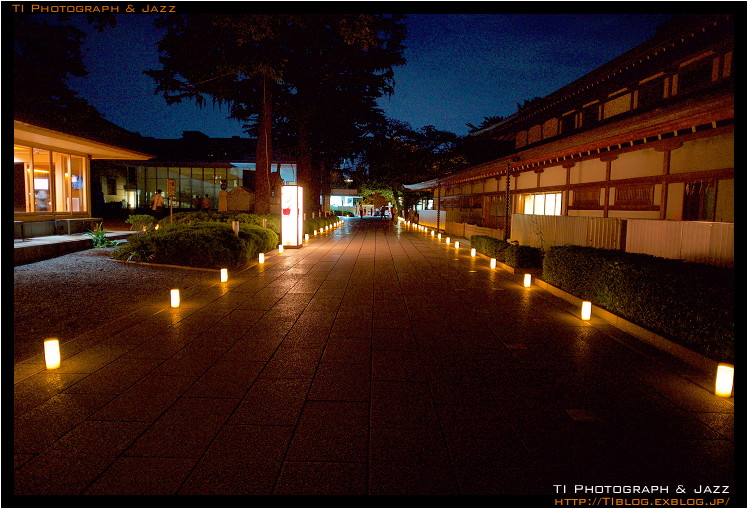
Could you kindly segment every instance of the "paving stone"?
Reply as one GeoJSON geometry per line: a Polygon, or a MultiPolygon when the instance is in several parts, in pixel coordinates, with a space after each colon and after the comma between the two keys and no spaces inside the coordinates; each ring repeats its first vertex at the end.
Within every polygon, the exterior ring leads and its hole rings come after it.
{"type": "Polygon", "coordinates": [[[343,227],[310,240],[303,249],[292,250],[232,275],[230,282],[185,289],[185,307],[149,306],[64,343],[62,369],[46,371],[41,354],[14,367],[14,494],[430,495],[555,496],[553,484],[734,484],[734,400],[713,395],[713,381],[600,320],[582,321],[575,307],[536,288],[524,289],[516,275],[488,268],[485,256],[474,259],[416,231],[371,218],[348,220],[343,227]]]}

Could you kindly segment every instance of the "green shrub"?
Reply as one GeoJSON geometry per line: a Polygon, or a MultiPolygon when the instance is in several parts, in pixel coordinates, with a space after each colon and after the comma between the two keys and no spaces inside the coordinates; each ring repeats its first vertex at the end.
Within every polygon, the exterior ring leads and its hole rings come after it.
{"type": "Polygon", "coordinates": [[[334,216],[309,218],[304,221],[303,226],[303,232],[312,235],[315,229],[319,231],[322,228],[326,226],[335,224],[339,219],[338,217],[333,215],[334,216]]]}
{"type": "Polygon", "coordinates": [[[543,279],[550,284],[609,311],[614,314],[716,360],[732,362],[734,358],[734,270],[634,253],[576,246],[554,246],[546,252],[543,262],[543,279]]]}
{"type": "Polygon", "coordinates": [[[541,268],[543,255],[540,249],[529,246],[513,245],[506,241],[489,236],[481,235],[473,235],[471,238],[471,244],[477,251],[498,261],[515,268],[541,268]]]}
{"type": "Polygon", "coordinates": [[[266,252],[276,248],[279,244],[279,237],[276,232],[268,228],[263,228],[254,224],[240,223],[239,234],[240,239],[251,244],[249,251],[249,258],[255,258],[261,252],[266,252]]]}
{"type": "Polygon", "coordinates": [[[539,248],[523,245],[510,245],[502,251],[504,255],[504,262],[505,264],[515,268],[542,268],[543,255],[542,252],[539,248]]]}
{"type": "Polygon", "coordinates": [[[478,252],[503,263],[505,260],[505,251],[510,245],[507,241],[484,235],[473,235],[471,238],[471,244],[476,250],[478,252]]]}
{"type": "Polygon", "coordinates": [[[218,222],[204,222],[193,224],[167,224],[157,230],[131,237],[127,243],[119,246],[113,250],[112,255],[115,259],[128,260],[132,255],[137,261],[208,268],[235,268],[255,258],[259,253],[270,250],[278,245],[278,235],[271,230],[247,224],[240,224],[239,236],[235,234],[230,224],[218,222]]]}
{"type": "Polygon", "coordinates": [[[260,215],[243,212],[224,212],[202,211],[185,211],[173,213],[171,217],[168,215],[159,221],[159,228],[164,227],[170,224],[195,224],[213,222],[225,223],[231,226],[232,221],[239,221],[240,225],[247,224],[262,226],[262,219],[267,219],[267,228],[273,230],[276,234],[280,235],[280,220],[279,216],[271,214],[260,215]]]}
{"type": "Polygon", "coordinates": [[[128,219],[125,220],[126,223],[131,224],[131,230],[140,231],[147,229],[152,229],[155,224],[156,220],[154,216],[146,214],[138,214],[134,215],[129,215],[128,219]]]}

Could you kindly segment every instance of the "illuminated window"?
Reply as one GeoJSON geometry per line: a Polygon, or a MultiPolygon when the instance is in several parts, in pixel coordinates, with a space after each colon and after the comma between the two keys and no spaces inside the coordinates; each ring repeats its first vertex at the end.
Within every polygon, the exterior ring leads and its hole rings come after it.
{"type": "Polygon", "coordinates": [[[543,193],[541,194],[532,194],[524,196],[524,214],[545,215],[561,215],[561,207],[562,197],[561,193],[543,193]]]}

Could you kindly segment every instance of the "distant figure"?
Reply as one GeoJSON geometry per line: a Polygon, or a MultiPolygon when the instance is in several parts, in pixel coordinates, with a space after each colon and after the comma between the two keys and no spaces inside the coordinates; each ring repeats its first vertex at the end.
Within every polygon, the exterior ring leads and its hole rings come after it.
{"type": "Polygon", "coordinates": [[[202,200],[202,202],[201,206],[202,210],[209,210],[212,208],[212,204],[208,194],[205,194],[205,196],[202,200]]]}
{"type": "Polygon", "coordinates": [[[162,195],[162,190],[158,189],[152,200],[152,209],[156,218],[160,219],[164,217],[164,199],[162,195]]]}
{"type": "Polygon", "coordinates": [[[364,209],[362,205],[359,205],[359,213],[361,218],[363,218],[364,214],[364,209]]]}
{"type": "Polygon", "coordinates": [[[193,197],[193,208],[197,210],[200,210],[202,207],[202,200],[199,196],[195,195],[193,197]]]}

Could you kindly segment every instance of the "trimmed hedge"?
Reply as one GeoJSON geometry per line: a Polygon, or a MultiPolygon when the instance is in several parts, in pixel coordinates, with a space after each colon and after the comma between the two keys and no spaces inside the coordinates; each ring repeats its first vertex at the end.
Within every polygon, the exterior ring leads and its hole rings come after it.
{"type": "Polygon", "coordinates": [[[304,221],[303,226],[304,230],[303,233],[313,234],[313,230],[317,229],[318,230],[326,226],[334,224],[340,220],[337,216],[333,215],[333,216],[309,218],[304,221]]]}
{"type": "Polygon", "coordinates": [[[131,236],[126,243],[122,244],[113,250],[112,257],[121,260],[126,260],[133,256],[143,262],[210,268],[236,268],[253,259],[261,252],[268,251],[278,246],[278,235],[272,230],[249,224],[240,224],[239,235],[235,234],[230,224],[218,222],[205,222],[192,224],[167,224],[157,230],[131,236]]]}
{"type": "Polygon", "coordinates": [[[730,362],[734,361],[734,270],[634,253],[577,246],[555,246],[546,251],[543,262],[543,279],[550,284],[619,316],[715,360],[730,362]]]}
{"type": "Polygon", "coordinates": [[[513,245],[504,240],[484,235],[473,235],[470,240],[472,245],[477,251],[498,261],[515,268],[538,268],[542,267],[543,254],[541,250],[530,246],[520,245],[513,245]]]}
{"type": "Polygon", "coordinates": [[[244,212],[223,212],[201,211],[187,211],[183,212],[177,212],[172,215],[172,221],[168,215],[158,222],[160,228],[173,224],[181,224],[192,225],[200,223],[206,223],[215,222],[226,223],[231,226],[232,221],[240,221],[240,226],[246,224],[251,225],[262,226],[262,220],[267,218],[267,228],[273,230],[276,234],[280,235],[280,220],[279,216],[271,214],[252,214],[244,212]]]}

